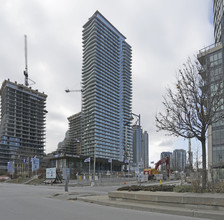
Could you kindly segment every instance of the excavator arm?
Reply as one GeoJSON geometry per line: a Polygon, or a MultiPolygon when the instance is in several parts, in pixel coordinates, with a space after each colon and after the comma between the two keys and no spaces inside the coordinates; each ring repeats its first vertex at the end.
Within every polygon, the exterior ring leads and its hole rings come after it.
{"type": "Polygon", "coordinates": [[[169,157],[165,157],[163,158],[156,163],[155,165],[155,169],[158,170],[158,168],[161,164],[166,163],[166,170],[168,177],[169,175],[169,171],[170,173],[169,168],[169,157]]]}

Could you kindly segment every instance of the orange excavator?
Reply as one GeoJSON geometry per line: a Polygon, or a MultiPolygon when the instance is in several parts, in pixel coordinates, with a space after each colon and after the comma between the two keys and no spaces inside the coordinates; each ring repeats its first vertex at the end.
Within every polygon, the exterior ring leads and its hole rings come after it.
{"type": "Polygon", "coordinates": [[[169,157],[165,157],[163,158],[156,163],[155,165],[155,169],[158,170],[158,168],[161,164],[165,163],[166,165],[166,169],[167,175],[168,177],[170,173],[169,166],[170,162],[170,158],[169,157]]]}
{"type": "Polygon", "coordinates": [[[147,168],[149,169],[144,169],[144,175],[148,175],[148,180],[149,180],[153,179],[155,174],[160,174],[160,171],[159,173],[158,168],[161,164],[166,163],[166,169],[167,175],[168,177],[170,172],[169,168],[169,164],[170,162],[169,157],[164,157],[155,164],[155,169],[147,168]]]}

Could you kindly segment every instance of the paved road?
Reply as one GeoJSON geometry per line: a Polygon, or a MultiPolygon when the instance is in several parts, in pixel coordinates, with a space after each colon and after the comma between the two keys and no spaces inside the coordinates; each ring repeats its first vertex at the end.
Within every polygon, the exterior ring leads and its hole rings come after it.
{"type": "MultiPolygon", "coordinates": [[[[52,195],[60,194],[65,195],[63,187],[53,186],[34,186],[14,184],[0,183],[0,219],[3,220],[68,220],[112,220],[116,219],[129,220],[141,220],[145,219],[156,220],[198,220],[198,218],[193,218],[169,215],[146,212],[103,206],[82,202],[77,200],[73,201],[64,200],[63,197],[61,199],[57,199],[52,195]]],[[[110,187],[70,187],[68,191],[78,194],[79,196],[83,196],[91,194],[106,194],[110,187]]]]}

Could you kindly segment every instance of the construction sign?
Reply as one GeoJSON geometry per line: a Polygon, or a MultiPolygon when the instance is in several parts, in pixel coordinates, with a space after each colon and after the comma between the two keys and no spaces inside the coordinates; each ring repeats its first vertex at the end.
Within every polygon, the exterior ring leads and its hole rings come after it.
{"type": "Polygon", "coordinates": [[[14,162],[10,161],[9,163],[8,161],[8,167],[7,165],[8,173],[9,173],[13,175],[15,172],[15,166],[14,162]]]}
{"type": "Polygon", "coordinates": [[[32,161],[32,172],[38,170],[39,168],[39,158],[33,158],[32,161]]]}

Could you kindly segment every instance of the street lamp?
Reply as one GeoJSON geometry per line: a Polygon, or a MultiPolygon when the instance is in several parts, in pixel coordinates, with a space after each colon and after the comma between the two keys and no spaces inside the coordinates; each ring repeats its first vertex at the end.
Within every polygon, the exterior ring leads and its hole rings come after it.
{"type": "MultiPolygon", "coordinates": [[[[137,127],[141,128],[141,118],[140,114],[136,114],[132,112],[131,115],[131,120],[136,119],[136,121],[133,126],[139,126],[137,127]]],[[[134,157],[132,156],[134,155],[129,155],[130,158],[134,157]]],[[[129,163],[129,170],[130,168],[130,161],[129,163]]],[[[137,162],[138,165],[138,158],[136,162],[137,162]]],[[[137,143],[140,144],[142,143],[137,143]]]]}
{"type": "Polygon", "coordinates": [[[127,163],[129,163],[128,158],[127,143],[127,132],[128,126],[130,123],[131,122],[127,122],[124,124],[125,128],[125,137],[124,152],[124,158],[125,168],[124,168],[126,172],[127,168],[127,163]]]}
{"type": "Polygon", "coordinates": [[[96,144],[94,144],[94,164],[93,177],[93,181],[95,184],[95,172],[96,158],[96,144]]]}
{"type": "MultiPolygon", "coordinates": [[[[95,143],[94,146],[94,163],[93,176],[93,181],[95,184],[95,174],[96,160],[96,149],[97,143],[95,143]]],[[[103,139],[102,138],[100,139],[99,140],[99,141],[103,139]]]]}

